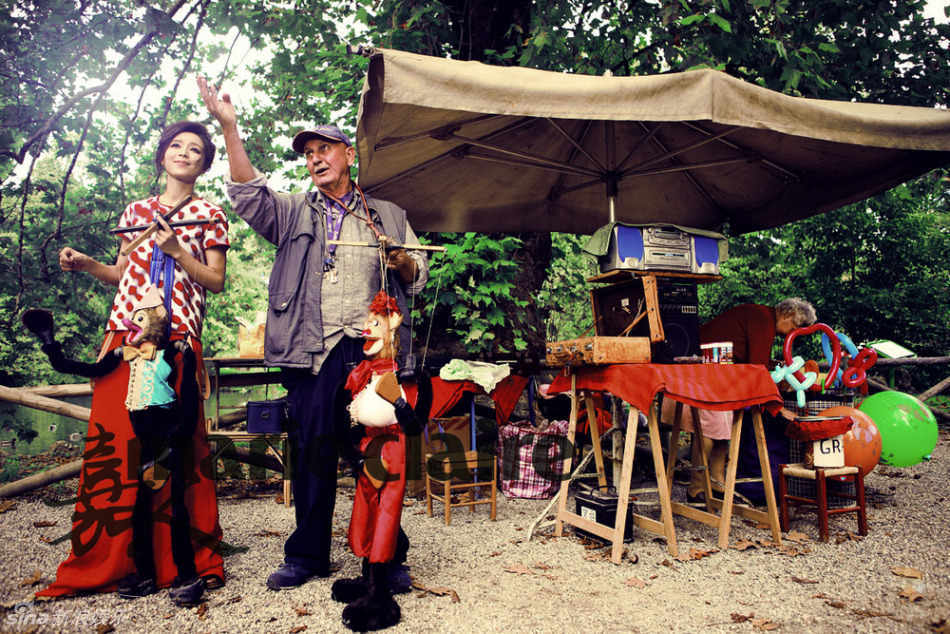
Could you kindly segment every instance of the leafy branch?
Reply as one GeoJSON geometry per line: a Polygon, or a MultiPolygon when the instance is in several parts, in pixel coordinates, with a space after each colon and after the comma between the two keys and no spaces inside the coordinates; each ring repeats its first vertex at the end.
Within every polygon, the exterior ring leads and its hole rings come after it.
{"type": "MultiPolygon", "coordinates": [[[[102,95],[108,92],[117,79],[132,63],[138,55],[160,31],[157,26],[160,20],[150,20],[155,26],[139,39],[126,55],[116,66],[107,80],[98,85],[82,90],[66,100],[64,104],[45,121],[22,145],[18,153],[6,149],[0,150],[0,157],[11,158],[21,165],[26,155],[35,144],[46,136],[63,116],[72,110],[75,105],[85,98],[92,95],[102,95]]],[[[171,20],[180,8],[186,4],[186,0],[178,0],[166,14],[150,8],[149,12],[156,12],[171,20]]]]}

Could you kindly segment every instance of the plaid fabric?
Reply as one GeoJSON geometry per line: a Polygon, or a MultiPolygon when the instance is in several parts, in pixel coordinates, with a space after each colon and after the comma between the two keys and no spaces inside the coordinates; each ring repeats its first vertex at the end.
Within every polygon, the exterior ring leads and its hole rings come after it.
{"type": "Polygon", "coordinates": [[[564,457],[574,454],[568,444],[567,433],[569,425],[568,421],[555,421],[542,431],[538,431],[526,420],[499,427],[497,450],[502,493],[508,498],[548,499],[558,492],[561,484],[564,457]]]}

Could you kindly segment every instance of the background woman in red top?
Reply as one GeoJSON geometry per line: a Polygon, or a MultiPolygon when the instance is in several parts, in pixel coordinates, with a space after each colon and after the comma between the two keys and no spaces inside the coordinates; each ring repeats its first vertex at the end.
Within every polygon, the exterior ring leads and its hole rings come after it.
{"type": "MultiPolygon", "coordinates": [[[[733,345],[733,358],[735,363],[758,364],[770,369],[772,358],[772,348],[777,334],[784,337],[797,328],[808,326],[816,322],[815,310],[810,303],[799,298],[789,298],[781,301],[773,307],[756,304],[743,304],[730,309],[700,327],[700,343],[706,343],[731,341],[733,345]]],[[[708,410],[700,410],[700,417],[704,438],[703,449],[706,454],[711,478],[721,483],[725,482],[725,468],[732,422],[732,412],[719,412],[708,410]]],[[[687,493],[689,502],[703,502],[703,478],[701,472],[693,471],[687,493]]],[[[688,406],[684,406],[682,425],[684,431],[693,431],[692,418],[688,406]]],[[[675,403],[664,400],[663,421],[671,424],[675,403]]],[[[694,441],[692,451],[692,464],[699,465],[699,444],[694,441]]],[[[779,415],[789,420],[795,416],[792,412],[783,408],[779,415]]],[[[721,491],[722,487],[714,485],[715,489],[721,491]]]]}

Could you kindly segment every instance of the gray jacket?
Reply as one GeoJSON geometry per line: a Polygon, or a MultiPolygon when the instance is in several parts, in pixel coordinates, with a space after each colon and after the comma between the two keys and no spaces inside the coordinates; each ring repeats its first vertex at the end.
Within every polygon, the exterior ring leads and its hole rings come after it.
{"type": "MultiPolygon", "coordinates": [[[[315,203],[308,192],[289,194],[272,190],[266,184],[266,178],[259,173],[256,178],[246,183],[238,183],[228,180],[228,192],[234,211],[265,239],[276,245],[277,249],[269,283],[269,297],[265,341],[265,365],[311,369],[313,355],[325,352],[320,301],[324,275],[316,263],[321,263],[325,247],[325,224],[322,220],[322,197],[315,203]]],[[[383,233],[395,239],[401,244],[405,243],[408,226],[405,211],[393,203],[367,197],[366,203],[383,233]]],[[[396,299],[405,317],[403,337],[409,332],[410,313],[407,308],[404,285],[390,272],[389,287],[395,290],[396,299]]]]}

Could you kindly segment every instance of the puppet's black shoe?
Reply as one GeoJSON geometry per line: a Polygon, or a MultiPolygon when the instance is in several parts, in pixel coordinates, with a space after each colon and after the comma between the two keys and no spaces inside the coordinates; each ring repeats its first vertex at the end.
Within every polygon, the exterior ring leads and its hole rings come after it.
{"type": "Polygon", "coordinates": [[[156,584],[154,579],[150,577],[145,577],[136,573],[131,573],[117,582],[117,593],[121,598],[128,599],[140,598],[152,594],[156,591],[156,584]]]}
{"type": "Polygon", "coordinates": [[[349,604],[366,595],[370,591],[369,581],[366,577],[362,576],[356,578],[340,579],[334,582],[331,587],[331,595],[334,600],[342,603],[349,604]]]}
{"type": "Polygon", "coordinates": [[[196,575],[184,580],[176,577],[169,590],[169,595],[171,599],[176,605],[183,606],[192,605],[199,602],[204,593],[205,587],[204,581],[196,575]]]}
{"type": "Polygon", "coordinates": [[[375,631],[391,627],[399,623],[401,618],[401,611],[397,602],[387,593],[372,593],[360,598],[346,606],[343,610],[342,617],[343,624],[352,631],[359,632],[375,631]]]}
{"type": "Polygon", "coordinates": [[[347,605],[342,611],[342,623],[351,630],[358,632],[376,631],[396,625],[401,620],[401,611],[399,605],[394,599],[388,586],[388,563],[372,563],[368,565],[369,571],[368,577],[370,589],[368,594],[347,605]]]}

